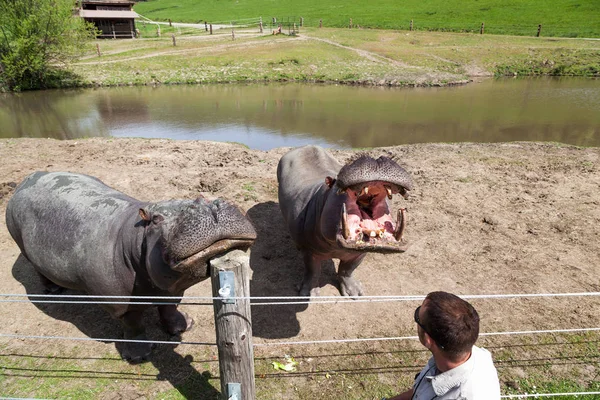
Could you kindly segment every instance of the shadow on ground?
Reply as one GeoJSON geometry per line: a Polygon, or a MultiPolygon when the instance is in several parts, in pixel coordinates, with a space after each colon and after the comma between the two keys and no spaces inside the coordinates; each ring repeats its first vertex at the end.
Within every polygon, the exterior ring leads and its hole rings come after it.
{"type": "MultiPolygon", "coordinates": [[[[280,297],[298,296],[298,289],[304,275],[304,266],[301,254],[297,249],[284,223],[278,203],[270,202],[260,203],[248,210],[247,214],[257,231],[258,237],[251,249],[250,268],[254,271],[250,283],[250,292],[253,297],[261,296],[280,297]]],[[[282,300],[252,300],[252,314],[253,336],[270,339],[289,338],[296,336],[300,330],[297,314],[304,311],[308,308],[308,304],[276,305],[256,305],[262,302],[282,302],[282,300]]],[[[335,277],[335,268],[332,261],[323,266],[320,287],[328,284],[337,285],[335,277]]]]}
{"type": "MultiPolygon", "coordinates": [[[[160,344],[154,349],[149,361],[160,371],[154,379],[169,381],[186,399],[219,399],[220,393],[211,385],[210,380],[216,379],[218,385],[218,379],[211,376],[210,372],[206,371],[200,374],[191,364],[194,360],[191,355],[184,356],[174,351],[176,345],[160,344]]],[[[109,314],[96,304],[60,304],[34,303],[35,306],[50,317],[71,323],[77,327],[87,337],[98,339],[107,339],[101,341],[110,343],[112,339],[124,337],[120,321],[111,318],[109,314]]],[[[44,293],[44,288],[35,269],[23,255],[19,255],[13,266],[12,271],[13,277],[23,285],[28,295],[44,293]]],[[[153,308],[146,311],[144,318],[150,340],[166,341],[171,340],[179,341],[180,338],[171,336],[159,329],[159,321],[157,309],[153,308]]],[[[74,295],[83,293],[70,290],[66,290],[63,295],[74,295]]],[[[41,332],[23,332],[24,335],[39,335],[41,332]]],[[[121,353],[121,342],[115,342],[116,349],[121,353]]],[[[30,300],[40,300],[36,297],[30,297],[30,300]]]]}

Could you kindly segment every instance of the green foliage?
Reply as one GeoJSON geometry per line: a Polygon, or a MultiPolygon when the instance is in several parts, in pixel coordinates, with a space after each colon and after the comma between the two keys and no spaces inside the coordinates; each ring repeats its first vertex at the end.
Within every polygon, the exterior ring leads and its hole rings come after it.
{"type": "Polygon", "coordinates": [[[211,0],[148,0],[136,4],[135,11],[151,19],[165,21],[170,18],[174,21],[195,23],[207,21],[214,24],[236,21],[241,22],[248,19],[262,17],[264,23],[269,26],[274,16],[278,23],[299,23],[302,16],[304,26],[317,27],[322,20],[323,27],[348,28],[351,18],[353,27],[408,30],[412,19],[414,30],[465,32],[479,33],[481,24],[485,22],[485,33],[530,36],[537,35],[538,25],[542,25],[541,36],[580,37],[600,37],[600,2],[596,0],[555,0],[533,1],[511,0],[424,0],[376,0],[368,2],[353,0],[324,2],[319,0],[240,0],[233,1],[211,0]]]}
{"type": "Polygon", "coordinates": [[[0,0],[0,91],[10,90],[15,91],[62,86],[75,86],[78,79],[66,69],[69,63],[80,55],[87,40],[94,37],[95,31],[80,18],[73,16],[74,1],[70,0],[0,0]]]}

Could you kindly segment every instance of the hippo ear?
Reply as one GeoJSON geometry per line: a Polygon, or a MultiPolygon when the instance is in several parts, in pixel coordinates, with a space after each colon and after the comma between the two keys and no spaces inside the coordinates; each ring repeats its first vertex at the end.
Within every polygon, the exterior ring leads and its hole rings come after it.
{"type": "Polygon", "coordinates": [[[151,216],[148,210],[144,208],[140,208],[139,210],[139,214],[141,218],[145,221],[151,221],[151,216]]]}
{"type": "Polygon", "coordinates": [[[330,189],[335,184],[336,180],[336,179],[329,176],[328,175],[325,179],[326,186],[327,185],[330,189]]]}

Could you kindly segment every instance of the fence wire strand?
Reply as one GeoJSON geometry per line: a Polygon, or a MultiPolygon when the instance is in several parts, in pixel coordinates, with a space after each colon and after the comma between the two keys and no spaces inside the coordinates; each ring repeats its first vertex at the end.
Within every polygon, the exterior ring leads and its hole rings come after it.
{"type": "MultiPolygon", "coordinates": [[[[0,338],[29,339],[49,339],[68,340],[89,341],[112,342],[146,343],[155,344],[188,345],[199,345],[216,346],[216,343],[179,341],[166,341],[144,340],[101,338],[67,337],[63,336],[52,336],[24,335],[0,333],[0,338]]],[[[304,345],[317,344],[340,343],[370,342],[377,341],[408,340],[416,340],[419,336],[402,336],[398,337],[386,337],[364,338],[314,340],[312,341],[288,341],[272,342],[254,343],[253,347],[276,346],[304,345]]],[[[545,330],[510,331],[498,332],[480,333],[479,337],[536,334],[565,333],[600,331],[600,328],[575,328],[567,329],[545,330]]]]}
{"type": "MultiPolygon", "coordinates": [[[[26,302],[39,303],[105,304],[130,304],[123,299],[136,300],[146,300],[144,301],[135,301],[136,304],[145,305],[169,305],[176,301],[181,301],[181,305],[212,305],[212,303],[202,303],[198,301],[212,301],[223,300],[223,297],[201,296],[117,296],[62,294],[57,295],[45,294],[0,294],[0,297],[6,297],[0,303],[7,303],[11,302],[20,303],[26,302]],[[67,299],[121,299],[121,301],[76,301],[67,299]],[[169,300],[172,302],[154,302],[148,300],[169,300]],[[14,299],[28,296],[28,300],[14,299]],[[59,300],[46,300],[48,299],[61,299],[59,300]]],[[[415,301],[421,301],[425,299],[426,295],[379,295],[377,296],[363,296],[356,298],[333,296],[321,296],[314,298],[303,296],[264,296],[226,297],[231,300],[267,300],[264,302],[251,302],[251,306],[280,305],[323,304],[378,302],[415,301]]],[[[585,297],[600,296],[600,292],[575,292],[571,293],[538,293],[502,294],[458,295],[463,299],[467,300],[490,299],[544,298],[549,297],[585,297]]]]}

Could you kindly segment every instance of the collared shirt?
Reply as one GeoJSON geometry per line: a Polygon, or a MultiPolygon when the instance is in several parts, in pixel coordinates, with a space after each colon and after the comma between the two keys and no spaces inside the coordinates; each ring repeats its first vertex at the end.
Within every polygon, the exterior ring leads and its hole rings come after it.
{"type": "Polygon", "coordinates": [[[500,390],[498,376],[490,352],[482,348],[473,345],[471,357],[465,362],[457,367],[442,373],[437,370],[433,356],[415,379],[413,400],[500,400],[500,390]]]}

